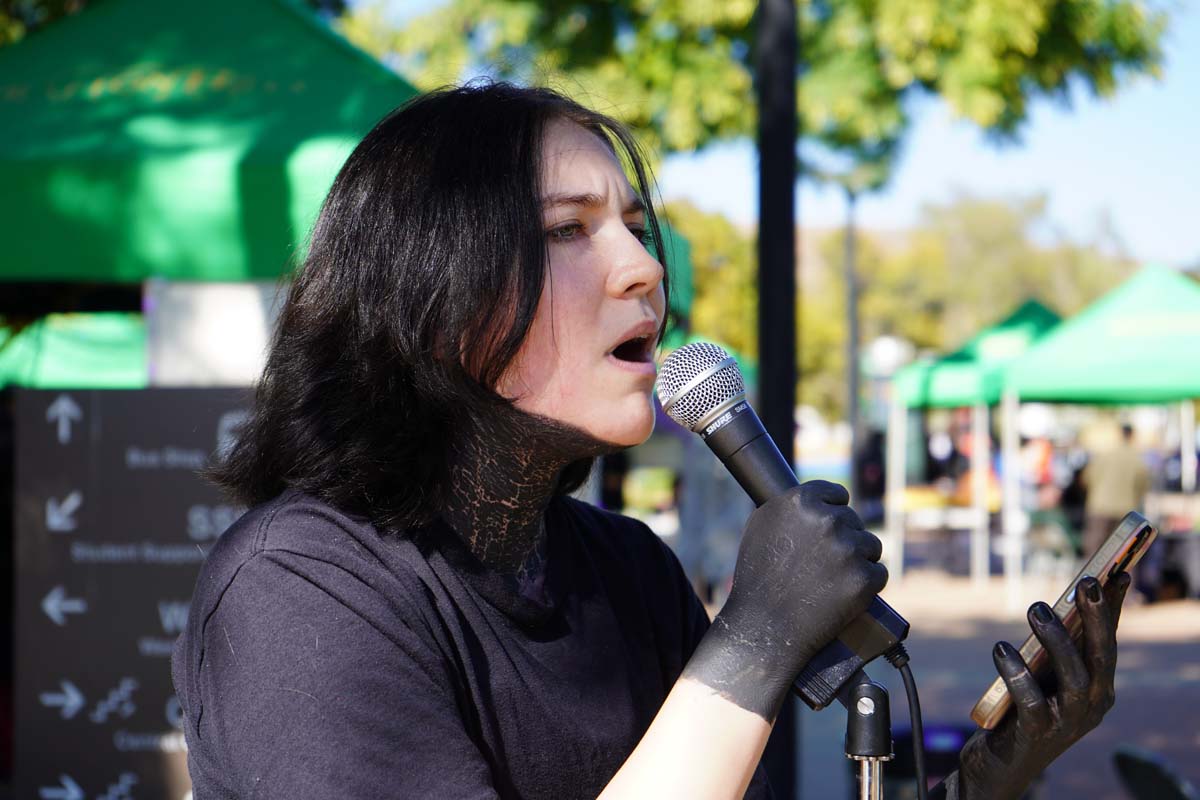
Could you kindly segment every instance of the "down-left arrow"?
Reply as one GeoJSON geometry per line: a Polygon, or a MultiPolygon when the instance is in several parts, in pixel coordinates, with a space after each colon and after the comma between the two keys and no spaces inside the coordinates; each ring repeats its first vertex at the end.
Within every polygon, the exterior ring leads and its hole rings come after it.
{"type": "Polygon", "coordinates": [[[83,494],[78,490],[70,492],[61,502],[53,498],[48,498],[45,504],[45,517],[47,530],[57,532],[68,532],[76,530],[77,522],[73,516],[83,503],[83,494]]]}
{"type": "Polygon", "coordinates": [[[87,602],[82,598],[67,598],[65,587],[60,585],[53,588],[42,601],[42,609],[50,619],[60,626],[66,625],[66,613],[83,613],[87,611],[87,602]]]}

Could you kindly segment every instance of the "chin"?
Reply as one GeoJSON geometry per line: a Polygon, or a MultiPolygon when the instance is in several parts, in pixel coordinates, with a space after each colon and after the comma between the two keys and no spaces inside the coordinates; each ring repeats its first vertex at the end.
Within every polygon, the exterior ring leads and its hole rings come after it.
{"type": "Polygon", "coordinates": [[[622,408],[603,430],[592,432],[601,440],[623,448],[636,446],[646,441],[653,432],[655,423],[654,407],[648,398],[644,398],[634,409],[622,408]]]}

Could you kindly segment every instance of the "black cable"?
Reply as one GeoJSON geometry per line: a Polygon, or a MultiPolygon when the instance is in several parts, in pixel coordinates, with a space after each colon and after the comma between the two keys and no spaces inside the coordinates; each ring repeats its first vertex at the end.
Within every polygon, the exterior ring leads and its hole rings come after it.
{"type": "Polygon", "coordinates": [[[903,643],[899,642],[884,654],[886,659],[899,670],[904,683],[911,721],[914,763],[917,785],[918,800],[928,800],[928,792],[925,761],[923,726],[917,689],[911,671],[908,666],[909,657],[903,643]]]}

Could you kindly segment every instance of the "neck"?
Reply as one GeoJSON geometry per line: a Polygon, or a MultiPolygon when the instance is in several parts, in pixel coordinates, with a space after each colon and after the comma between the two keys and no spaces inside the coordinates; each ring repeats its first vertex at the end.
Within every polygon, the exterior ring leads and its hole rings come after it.
{"type": "Polygon", "coordinates": [[[536,585],[541,581],[545,512],[557,489],[563,470],[574,461],[602,454],[612,448],[573,427],[506,407],[481,419],[471,420],[452,444],[449,477],[449,491],[443,517],[481,561],[496,572],[515,577],[520,585],[536,585]]]}

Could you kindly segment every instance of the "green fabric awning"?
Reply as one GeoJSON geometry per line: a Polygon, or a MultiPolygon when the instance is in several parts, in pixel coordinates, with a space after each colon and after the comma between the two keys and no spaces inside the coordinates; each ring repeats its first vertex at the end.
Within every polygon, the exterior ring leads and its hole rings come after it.
{"type": "Polygon", "coordinates": [[[1029,300],[1000,322],[980,332],[959,350],[937,359],[913,363],[896,374],[894,386],[902,403],[910,407],[961,407],[983,402],[989,405],[997,403],[1001,395],[1003,369],[1061,321],[1057,314],[1037,301],[1029,300]]]}
{"type": "Polygon", "coordinates": [[[136,282],[148,278],[223,281],[278,277],[304,239],[334,175],[354,145],[379,118],[417,93],[409,84],[337,36],[306,9],[286,0],[209,0],[203,3],[154,0],[103,0],[0,52],[0,237],[6,245],[0,280],[136,282]]]}
{"type": "Polygon", "coordinates": [[[663,235],[668,265],[670,269],[670,309],[677,318],[688,319],[694,296],[693,274],[691,259],[691,245],[685,237],[664,221],[660,220],[660,225],[663,235]]]}
{"type": "Polygon", "coordinates": [[[38,320],[14,335],[8,328],[0,328],[0,387],[14,385],[30,388],[85,388],[114,389],[145,388],[148,384],[148,369],[146,331],[142,315],[134,313],[91,313],[87,314],[52,314],[38,320]]]}
{"type": "Polygon", "coordinates": [[[1200,284],[1165,267],[1147,267],[1047,335],[1007,369],[1006,385],[1017,392],[1021,400],[1097,404],[1157,403],[1200,397],[1200,284]]]}

